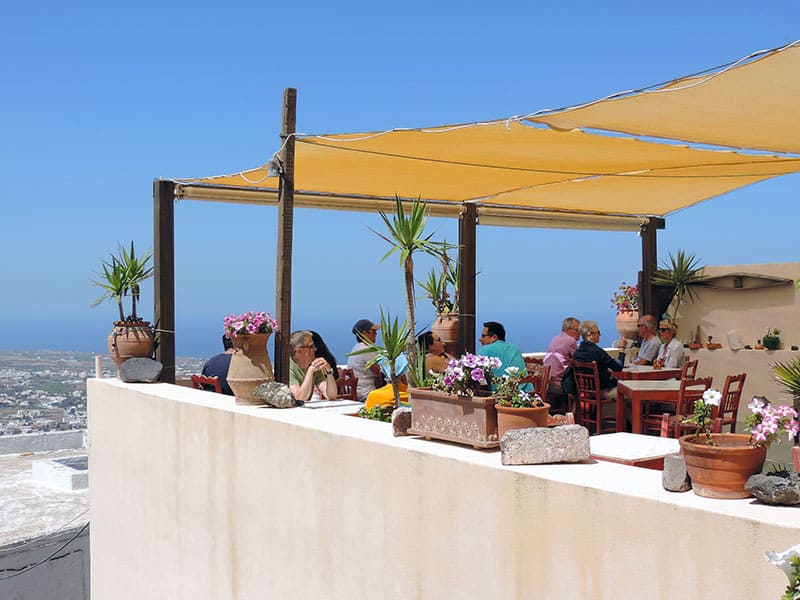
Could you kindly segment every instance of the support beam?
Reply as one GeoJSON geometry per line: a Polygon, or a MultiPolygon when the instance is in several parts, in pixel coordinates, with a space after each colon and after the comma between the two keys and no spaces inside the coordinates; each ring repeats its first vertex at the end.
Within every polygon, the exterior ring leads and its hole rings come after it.
{"type": "Polygon", "coordinates": [[[660,317],[657,313],[655,288],[652,282],[652,275],[657,267],[657,229],[665,229],[665,221],[661,218],[649,218],[647,222],[641,226],[642,266],[639,276],[639,314],[655,314],[656,318],[660,317]]]}
{"type": "Polygon", "coordinates": [[[174,201],[175,183],[171,181],[155,180],[153,190],[154,210],[154,316],[156,331],[156,345],[155,357],[163,366],[160,381],[168,383],[175,383],[175,323],[174,250],[174,201]]]}
{"type": "Polygon", "coordinates": [[[458,264],[459,268],[459,350],[460,354],[475,352],[476,319],[476,248],[477,206],[472,203],[466,203],[463,207],[459,220],[458,264]]]}
{"type": "Polygon", "coordinates": [[[276,318],[280,327],[275,337],[275,372],[277,381],[289,384],[289,360],[291,353],[289,342],[291,329],[292,271],[294,187],[295,138],[296,124],[296,104],[297,90],[293,88],[284,89],[281,135],[282,149],[278,156],[281,166],[281,172],[279,192],[276,267],[276,318]]]}

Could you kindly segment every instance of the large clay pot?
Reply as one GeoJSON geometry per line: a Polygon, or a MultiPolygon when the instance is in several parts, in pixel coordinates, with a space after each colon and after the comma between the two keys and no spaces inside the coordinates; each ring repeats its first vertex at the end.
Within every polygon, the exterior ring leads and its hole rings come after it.
{"type": "Polygon", "coordinates": [[[458,351],[459,333],[459,314],[438,314],[431,328],[432,332],[439,336],[444,344],[446,353],[457,356],[461,353],[458,351]]]}
{"type": "Polygon", "coordinates": [[[624,310],[618,312],[616,318],[616,328],[620,335],[622,337],[635,340],[638,336],[638,325],[639,315],[638,311],[630,311],[624,310]]]}
{"type": "Polygon", "coordinates": [[[141,357],[148,358],[152,356],[154,341],[154,332],[149,322],[142,321],[138,322],[127,322],[119,321],[114,323],[114,327],[107,339],[107,343],[109,355],[118,368],[126,360],[133,357],[141,357]]]}
{"type": "Polygon", "coordinates": [[[237,404],[262,404],[262,400],[254,399],[251,395],[252,390],[262,383],[274,380],[274,375],[266,345],[271,333],[260,333],[258,334],[239,335],[231,339],[234,349],[227,376],[228,383],[234,393],[237,404]]]}
{"type": "Polygon", "coordinates": [[[414,435],[419,435],[429,439],[439,439],[468,445],[478,448],[495,448],[499,446],[497,431],[497,412],[495,408],[496,398],[489,396],[462,396],[432,390],[428,388],[408,388],[412,414],[412,426],[407,431],[414,435]]]}
{"type": "Polygon", "coordinates": [[[751,475],[761,473],[766,457],[767,448],[750,446],[750,435],[743,434],[719,433],[710,435],[715,445],[707,445],[705,436],[693,434],[682,436],[679,441],[695,494],[706,497],[723,499],[746,498],[751,495],[744,488],[747,480],[751,475]]]}
{"type": "Polygon", "coordinates": [[[549,414],[550,404],[545,403],[543,407],[516,408],[497,405],[495,407],[498,414],[498,438],[502,439],[504,433],[509,430],[537,427],[547,427],[549,414]]]}

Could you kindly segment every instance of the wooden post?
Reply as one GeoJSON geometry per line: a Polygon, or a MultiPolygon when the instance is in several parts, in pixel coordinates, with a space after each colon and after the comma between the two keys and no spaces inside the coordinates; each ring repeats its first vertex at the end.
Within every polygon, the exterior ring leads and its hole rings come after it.
{"type": "MultiPolygon", "coordinates": [[[[657,311],[654,286],[652,282],[652,274],[657,268],[657,230],[666,228],[664,218],[655,218],[651,217],[641,228],[642,260],[642,269],[639,274],[639,315],[653,314],[657,311]]],[[[658,320],[661,315],[655,315],[658,320]]]]}
{"type": "Polygon", "coordinates": [[[476,243],[477,209],[475,203],[465,203],[459,218],[459,242],[458,246],[459,284],[459,353],[475,353],[476,315],[476,243]]]}
{"type": "Polygon", "coordinates": [[[297,91],[293,88],[284,89],[281,135],[282,149],[278,156],[282,169],[279,186],[278,221],[276,264],[276,319],[279,325],[279,329],[275,336],[275,372],[277,381],[289,384],[289,360],[291,353],[289,344],[291,328],[292,269],[295,142],[294,134],[296,130],[296,103],[297,91]]]}
{"type": "Polygon", "coordinates": [[[156,345],[155,357],[163,366],[160,381],[168,383],[175,383],[175,339],[174,232],[174,209],[175,185],[173,181],[156,180],[153,187],[154,209],[154,315],[156,331],[156,345]]]}

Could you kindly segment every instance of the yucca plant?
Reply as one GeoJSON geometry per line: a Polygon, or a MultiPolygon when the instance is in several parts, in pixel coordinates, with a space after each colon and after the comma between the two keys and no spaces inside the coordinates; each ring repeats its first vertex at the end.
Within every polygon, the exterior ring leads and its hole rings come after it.
{"type": "Polygon", "coordinates": [[[793,397],[793,405],[796,410],[800,410],[800,357],[797,357],[792,360],[782,363],[775,363],[771,365],[775,379],[781,388],[793,397]]]}
{"type": "Polygon", "coordinates": [[[669,263],[662,263],[662,267],[653,272],[652,283],[659,285],[671,286],[674,290],[675,306],[673,318],[677,316],[679,308],[685,297],[694,300],[695,296],[693,286],[702,282],[708,277],[700,273],[704,267],[699,264],[700,260],[693,254],[688,254],[682,250],[678,250],[675,256],[669,253],[669,263]]]}
{"type": "MultiPolygon", "coordinates": [[[[399,407],[400,401],[395,365],[395,361],[402,355],[405,349],[409,331],[406,322],[399,323],[397,317],[392,318],[390,313],[385,314],[381,307],[381,337],[382,343],[369,343],[365,348],[347,355],[354,355],[372,353],[376,353],[376,357],[367,364],[367,368],[379,362],[384,361],[389,365],[390,375],[395,403],[395,407],[399,407]]],[[[413,363],[409,363],[410,368],[413,363]]]]}
{"type": "Polygon", "coordinates": [[[153,276],[154,268],[147,265],[152,257],[152,252],[148,250],[140,258],[135,255],[134,241],[131,241],[130,250],[120,245],[116,255],[112,254],[109,261],[102,261],[102,271],[95,273],[99,278],[91,280],[93,284],[105,290],[104,294],[93,302],[91,306],[96,306],[107,299],[113,299],[117,302],[120,322],[138,322],[137,306],[140,296],[140,283],[153,276]],[[127,318],[124,314],[123,298],[130,294],[132,301],[132,312],[127,318]]]}
{"type": "MultiPolygon", "coordinates": [[[[387,228],[388,235],[372,230],[393,247],[382,257],[381,262],[398,251],[400,259],[400,263],[404,270],[406,299],[406,347],[407,357],[411,365],[417,365],[416,347],[414,335],[415,329],[414,263],[414,252],[421,252],[435,256],[441,244],[431,241],[433,234],[425,234],[427,224],[428,214],[426,203],[419,198],[412,201],[410,209],[406,214],[401,197],[397,194],[395,211],[393,215],[378,211],[387,228]]],[[[386,336],[386,331],[382,329],[382,337],[386,336]]]]}

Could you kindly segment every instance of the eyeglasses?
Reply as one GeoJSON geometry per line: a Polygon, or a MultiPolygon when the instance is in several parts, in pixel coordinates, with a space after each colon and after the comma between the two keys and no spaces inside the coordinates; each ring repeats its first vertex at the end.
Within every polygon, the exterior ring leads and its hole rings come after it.
{"type": "Polygon", "coordinates": [[[482,333],[480,336],[480,338],[483,338],[490,337],[491,334],[486,333],[482,333]]]}
{"type": "Polygon", "coordinates": [[[663,332],[672,331],[672,329],[667,327],[659,327],[658,330],[659,332],[663,332]]]}
{"type": "Polygon", "coordinates": [[[309,345],[304,345],[298,346],[298,349],[312,349],[316,350],[316,346],[313,344],[309,345]]]}

